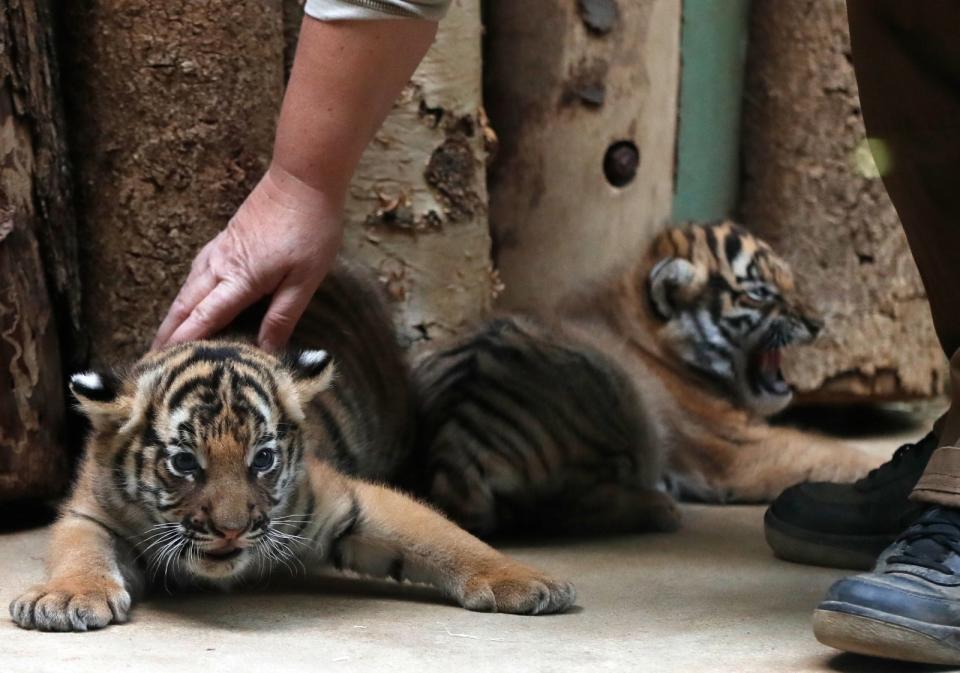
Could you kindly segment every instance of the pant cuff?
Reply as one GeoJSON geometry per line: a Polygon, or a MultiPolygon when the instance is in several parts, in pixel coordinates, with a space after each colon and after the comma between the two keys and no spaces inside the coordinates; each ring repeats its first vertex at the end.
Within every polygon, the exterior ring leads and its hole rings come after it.
{"type": "Polygon", "coordinates": [[[943,505],[960,509],[960,447],[950,446],[944,446],[934,452],[925,470],[916,485],[911,495],[912,500],[926,503],[943,505]]]}

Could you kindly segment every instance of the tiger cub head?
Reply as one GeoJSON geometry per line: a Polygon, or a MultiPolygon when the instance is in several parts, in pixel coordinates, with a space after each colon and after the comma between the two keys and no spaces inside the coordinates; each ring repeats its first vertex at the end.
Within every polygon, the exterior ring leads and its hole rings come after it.
{"type": "Polygon", "coordinates": [[[654,258],[646,282],[651,305],[660,325],[657,329],[660,345],[684,363],[722,385],[745,407],[764,416],[778,412],[789,404],[793,393],[780,371],[781,350],[788,345],[810,342],[823,326],[797,298],[790,267],[767,244],[729,221],[668,230],[659,236],[652,247],[654,258]]]}
{"type": "Polygon", "coordinates": [[[291,536],[306,522],[291,515],[292,510],[304,479],[305,409],[330,384],[334,367],[325,351],[304,351],[285,362],[246,343],[223,341],[185,343],[146,355],[123,377],[91,372],[74,375],[69,386],[92,425],[84,469],[94,469],[98,502],[138,534],[135,545],[155,572],[221,581],[236,576],[256,558],[280,560],[291,536]]]}

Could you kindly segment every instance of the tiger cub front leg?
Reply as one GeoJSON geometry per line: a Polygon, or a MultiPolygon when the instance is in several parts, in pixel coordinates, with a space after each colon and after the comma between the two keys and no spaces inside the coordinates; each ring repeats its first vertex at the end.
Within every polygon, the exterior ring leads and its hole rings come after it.
{"type": "Polygon", "coordinates": [[[714,482],[715,491],[724,494],[727,501],[751,502],[770,502],[788,487],[805,481],[852,482],[862,477],[882,462],[881,458],[865,453],[854,447],[833,439],[788,428],[770,427],[758,440],[738,445],[727,454],[729,462],[714,482]]]}
{"type": "Polygon", "coordinates": [[[394,490],[338,476],[343,487],[332,508],[338,514],[323,528],[320,545],[335,566],[366,574],[433,585],[467,609],[518,614],[545,614],[565,611],[575,602],[574,586],[512,560],[449,521],[436,511],[394,490]]]}
{"type": "Polygon", "coordinates": [[[132,602],[132,567],[125,578],[115,546],[116,542],[110,532],[94,521],[68,511],[54,526],[48,561],[49,580],[31,588],[10,603],[9,610],[14,622],[21,627],[46,631],[86,631],[126,621],[132,602]]]}

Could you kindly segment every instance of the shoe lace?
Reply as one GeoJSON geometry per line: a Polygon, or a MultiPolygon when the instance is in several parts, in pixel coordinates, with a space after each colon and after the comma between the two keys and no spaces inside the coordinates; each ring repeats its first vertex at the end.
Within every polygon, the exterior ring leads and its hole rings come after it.
{"type": "Polygon", "coordinates": [[[865,476],[860,479],[858,483],[867,484],[881,476],[885,477],[890,472],[898,469],[901,464],[908,461],[910,462],[927,461],[932,452],[936,447],[935,436],[931,433],[920,441],[914,444],[905,444],[896,450],[890,460],[871,470],[865,476]]]}
{"type": "Polygon", "coordinates": [[[896,541],[902,546],[898,553],[887,558],[887,564],[906,564],[931,569],[947,575],[954,575],[955,571],[943,562],[952,553],[960,555],[960,511],[941,508],[933,508],[923,515],[919,521],[908,528],[896,541]]]}

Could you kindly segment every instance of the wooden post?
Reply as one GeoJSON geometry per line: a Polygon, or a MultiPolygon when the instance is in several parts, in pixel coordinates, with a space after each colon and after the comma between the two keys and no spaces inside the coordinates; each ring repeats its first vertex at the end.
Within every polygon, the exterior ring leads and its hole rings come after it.
{"type": "Polygon", "coordinates": [[[507,307],[547,311],[564,295],[617,264],[644,253],[647,241],[669,220],[672,200],[677,108],[681,3],[677,0],[544,0],[537,2],[490,2],[486,19],[489,36],[485,62],[486,100],[492,123],[500,139],[500,149],[492,170],[490,214],[498,269],[505,286],[503,301],[507,307]]]}
{"type": "Polygon", "coordinates": [[[75,243],[60,110],[56,102],[56,71],[49,9],[43,0],[0,1],[0,500],[56,495],[66,484],[68,460],[64,441],[65,389],[62,373],[57,311],[68,339],[77,333],[79,288],[76,282],[75,243]]]}
{"type": "Polygon", "coordinates": [[[824,401],[856,401],[922,398],[943,393],[947,379],[946,362],[934,332],[924,291],[896,214],[869,156],[851,59],[847,19],[844,0],[758,0],[752,3],[743,135],[744,147],[743,219],[748,228],[769,240],[790,262],[801,285],[826,321],[826,330],[813,345],[790,351],[784,373],[803,395],[801,399],[824,401]]]}
{"type": "Polygon", "coordinates": [[[93,0],[65,3],[65,88],[78,183],[85,316],[94,360],[113,362],[135,359],[143,354],[185,275],[194,254],[224,226],[267,167],[283,85],[283,44],[281,0],[191,2],[187,0],[93,0]]]}
{"type": "Polygon", "coordinates": [[[410,345],[452,335],[487,314],[496,286],[490,255],[491,244],[487,213],[486,160],[492,136],[482,109],[480,0],[457,0],[442,23],[435,42],[361,160],[353,180],[345,209],[346,226],[345,255],[375,269],[395,306],[395,317],[402,341],[410,345]]]}

